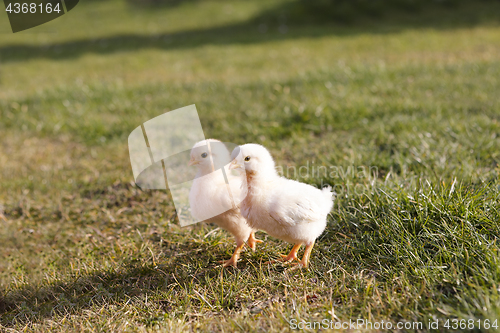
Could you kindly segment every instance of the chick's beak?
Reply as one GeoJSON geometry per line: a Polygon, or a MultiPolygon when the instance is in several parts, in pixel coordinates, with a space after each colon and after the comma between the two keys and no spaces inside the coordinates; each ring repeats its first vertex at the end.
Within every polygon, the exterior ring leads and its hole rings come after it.
{"type": "Polygon", "coordinates": [[[229,168],[229,170],[238,169],[236,168],[241,168],[241,166],[236,162],[238,161],[234,160],[230,163],[229,168]]]}
{"type": "Polygon", "coordinates": [[[189,162],[188,161],[188,166],[190,166],[194,165],[199,164],[198,160],[197,162],[192,156],[189,162]]]}

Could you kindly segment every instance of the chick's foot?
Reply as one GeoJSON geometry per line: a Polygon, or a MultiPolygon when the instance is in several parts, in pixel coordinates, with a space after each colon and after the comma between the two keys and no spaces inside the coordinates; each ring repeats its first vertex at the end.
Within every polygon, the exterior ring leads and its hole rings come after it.
{"type": "Polygon", "coordinates": [[[292,249],[288,255],[281,255],[284,262],[290,262],[295,260],[299,260],[297,256],[297,254],[301,246],[301,244],[296,244],[292,249]]]}
{"type": "Polygon", "coordinates": [[[248,244],[250,248],[254,251],[256,250],[256,245],[259,243],[263,243],[263,241],[255,238],[255,232],[252,232],[249,237],[247,241],[248,244]]]}

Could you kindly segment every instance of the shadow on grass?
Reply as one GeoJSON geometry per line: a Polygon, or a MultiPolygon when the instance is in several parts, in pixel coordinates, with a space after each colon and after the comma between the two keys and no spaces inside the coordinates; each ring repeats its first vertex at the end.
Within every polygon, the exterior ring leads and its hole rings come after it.
{"type": "MultiPolygon", "coordinates": [[[[11,327],[20,324],[30,324],[58,315],[75,314],[96,305],[115,304],[122,304],[134,297],[154,294],[159,291],[166,292],[180,288],[190,288],[197,279],[206,276],[217,276],[221,271],[212,267],[217,265],[216,260],[227,256],[226,249],[209,242],[197,242],[192,240],[188,229],[185,233],[166,234],[167,239],[161,237],[159,233],[144,234],[158,258],[156,261],[147,254],[143,255],[140,250],[124,258],[122,263],[107,269],[82,272],[73,269],[61,278],[35,283],[28,283],[17,288],[0,289],[0,326],[11,327]]],[[[127,209],[130,214],[141,214],[145,211],[161,210],[166,216],[173,212],[168,208],[174,206],[166,192],[153,190],[143,191],[128,183],[115,182],[111,185],[90,188],[84,187],[79,188],[81,198],[77,195],[63,198],[62,204],[69,208],[68,218],[77,226],[91,225],[99,228],[99,223],[80,218],[88,213],[71,214],[82,206],[92,206],[84,203],[93,202],[107,209],[127,209]],[[158,202],[168,201],[165,205],[158,206],[158,202]]],[[[32,216],[37,216],[40,222],[60,219],[62,213],[48,209],[47,212],[31,210],[32,216]]],[[[98,241],[91,248],[87,248],[92,258],[99,258],[109,248],[98,241]]],[[[8,219],[22,219],[23,211],[17,206],[5,210],[8,219]]],[[[131,223],[129,217],[123,217],[122,221],[118,218],[115,223],[105,222],[106,226],[110,230],[122,230],[122,223],[131,223]]],[[[160,307],[169,306],[169,302],[161,299],[158,303],[160,307]]],[[[164,218],[170,221],[175,220],[175,211],[173,216],[164,218]]],[[[202,224],[197,224],[191,229],[202,228],[202,224]]],[[[141,229],[140,223],[135,223],[137,230],[141,229]]],[[[102,239],[108,237],[101,234],[102,239]]]]}
{"type": "Polygon", "coordinates": [[[392,33],[408,29],[430,28],[435,29],[451,29],[489,24],[497,25],[500,21],[500,1],[459,2],[452,7],[434,2],[422,7],[401,8],[392,6],[371,8],[341,7],[331,12],[318,8],[303,6],[304,2],[297,2],[287,2],[271,10],[262,13],[248,21],[225,26],[172,33],[148,34],[126,34],[100,38],[94,38],[37,46],[26,44],[0,46],[0,59],[4,62],[13,62],[39,58],[62,59],[77,57],[87,53],[108,54],[116,52],[131,51],[146,48],[152,48],[164,50],[187,49],[207,45],[248,44],[276,41],[307,37],[314,38],[329,35],[349,36],[364,33],[379,34],[392,33]]]}
{"type": "MultiPolygon", "coordinates": [[[[90,274],[77,275],[64,282],[56,282],[38,287],[30,285],[8,292],[0,290],[0,324],[6,327],[12,327],[19,324],[30,324],[59,315],[76,314],[95,305],[116,304],[124,303],[132,298],[161,291],[167,292],[173,284],[177,284],[176,288],[190,289],[190,285],[199,278],[206,276],[214,277],[220,273],[218,269],[206,269],[200,266],[207,263],[214,265],[213,258],[208,258],[205,254],[212,252],[213,255],[222,257],[226,255],[218,252],[208,245],[189,242],[175,244],[171,243],[164,246],[162,251],[168,259],[163,263],[154,264],[133,260],[114,270],[100,271],[90,274]]],[[[172,303],[168,300],[157,300],[158,304],[166,310],[172,303]]]]}

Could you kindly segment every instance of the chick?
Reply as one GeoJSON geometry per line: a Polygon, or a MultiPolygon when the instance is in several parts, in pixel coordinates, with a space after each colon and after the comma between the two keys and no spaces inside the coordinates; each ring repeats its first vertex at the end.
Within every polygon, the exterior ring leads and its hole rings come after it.
{"type": "Polygon", "coordinates": [[[306,247],[303,257],[297,267],[308,267],[309,258],[315,242],[324,230],[327,222],[327,217],[333,206],[333,194],[330,186],[321,190],[309,185],[281,177],[276,173],[274,160],[266,148],[257,144],[246,144],[234,149],[232,156],[233,160],[230,165],[229,169],[244,169],[246,173],[248,192],[240,207],[242,215],[246,218],[249,225],[255,229],[263,230],[272,236],[283,240],[287,242],[295,244],[288,256],[282,255],[284,262],[298,261],[297,252],[303,243],[306,247]]]}
{"type": "Polygon", "coordinates": [[[188,166],[196,165],[198,169],[189,194],[189,199],[192,216],[198,220],[216,224],[231,233],[235,238],[237,246],[231,258],[222,262],[224,267],[232,266],[236,267],[240,254],[246,242],[254,251],[257,243],[263,242],[255,238],[255,230],[250,227],[240,213],[239,205],[246,193],[246,189],[242,184],[243,177],[232,174],[228,169],[230,161],[230,154],[223,142],[213,139],[197,142],[192,149],[188,166]]]}

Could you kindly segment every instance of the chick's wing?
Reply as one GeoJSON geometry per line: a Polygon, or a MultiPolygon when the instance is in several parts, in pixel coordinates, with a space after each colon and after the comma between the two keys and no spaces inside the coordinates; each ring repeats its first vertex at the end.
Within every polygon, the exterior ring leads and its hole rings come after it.
{"type": "Polygon", "coordinates": [[[274,190],[270,200],[269,209],[270,216],[282,225],[292,225],[303,224],[317,221],[323,218],[319,203],[321,199],[321,192],[312,186],[287,179],[281,179],[280,184],[276,184],[277,186],[274,190]]]}

